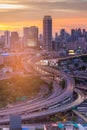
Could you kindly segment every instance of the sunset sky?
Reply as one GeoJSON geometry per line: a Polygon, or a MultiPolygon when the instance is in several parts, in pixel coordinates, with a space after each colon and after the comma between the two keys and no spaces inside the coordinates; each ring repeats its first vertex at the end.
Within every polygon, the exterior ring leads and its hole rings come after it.
{"type": "Polygon", "coordinates": [[[53,31],[58,31],[62,28],[66,28],[68,32],[71,28],[79,28],[77,27],[86,28],[87,30],[87,0],[0,0],[0,30],[17,30],[19,31],[23,29],[21,28],[28,26],[35,25],[39,27],[40,32],[42,32],[42,20],[45,14],[46,15],[51,15],[53,19],[53,31]]]}

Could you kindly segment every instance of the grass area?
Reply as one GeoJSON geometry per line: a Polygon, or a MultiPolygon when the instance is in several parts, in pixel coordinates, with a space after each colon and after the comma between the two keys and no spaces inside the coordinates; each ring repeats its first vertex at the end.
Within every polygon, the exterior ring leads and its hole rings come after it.
{"type": "Polygon", "coordinates": [[[45,82],[38,77],[29,77],[15,76],[17,77],[13,77],[9,79],[3,80],[0,81],[0,107],[5,107],[7,104],[16,102],[18,100],[23,100],[27,98],[29,98],[33,96],[35,96],[36,93],[40,91],[41,84],[42,86],[44,83],[45,82]]]}

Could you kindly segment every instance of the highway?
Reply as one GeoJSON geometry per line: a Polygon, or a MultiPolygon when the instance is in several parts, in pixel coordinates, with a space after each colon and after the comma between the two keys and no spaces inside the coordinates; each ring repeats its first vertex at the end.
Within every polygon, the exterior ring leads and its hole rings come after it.
{"type": "Polygon", "coordinates": [[[21,104],[21,109],[19,109],[19,105],[17,108],[16,106],[12,108],[7,109],[2,111],[1,109],[0,112],[0,116],[11,114],[19,113],[23,113],[23,112],[27,111],[31,112],[36,110],[40,108],[40,109],[43,108],[44,108],[44,106],[50,107],[48,106],[53,105],[54,105],[62,101],[66,98],[70,97],[74,89],[74,87],[73,80],[68,81],[70,80],[67,78],[67,77],[66,75],[67,81],[65,82],[68,82],[68,86],[67,83],[65,89],[66,87],[68,88],[64,90],[61,94],[62,95],[58,95],[54,98],[51,98],[50,100],[50,98],[43,100],[33,103],[24,105],[23,103],[23,107],[21,104]]]}
{"type": "Polygon", "coordinates": [[[72,111],[81,118],[87,123],[87,118],[85,117],[77,111],[75,110],[72,111]]]}
{"type": "Polygon", "coordinates": [[[87,79],[87,77],[85,76],[81,76],[73,75],[69,75],[72,77],[83,79],[87,79]]]}
{"type": "MultiPolygon", "coordinates": [[[[84,97],[83,93],[80,93],[82,92],[78,90],[74,90],[78,93],[78,97],[74,102],[67,104],[69,105],[64,105],[60,107],[57,107],[53,109],[48,109],[43,111],[33,112],[35,113],[30,113],[26,115],[26,114],[21,116],[22,118],[22,120],[32,119],[41,117],[44,116],[42,117],[49,115],[54,114],[58,112],[62,112],[66,110],[70,109],[74,106],[72,105],[76,106],[80,104],[80,103],[84,101],[84,97]]],[[[9,122],[9,118],[10,117],[6,116],[0,119],[0,123],[7,122],[9,122]]]]}
{"type": "Polygon", "coordinates": [[[54,56],[51,55],[50,57],[46,56],[42,57],[42,60],[45,59],[51,60],[49,59],[53,60],[54,59],[59,61],[66,60],[74,58],[77,58],[83,56],[87,56],[87,52],[86,54],[81,54],[71,55],[63,57],[58,56],[60,57],[53,55],[54,56]]]}
{"type": "MultiPolygon", "coordinates": [[[[57,79],[58,76],[60,75],[65,81],[65,88],[60,92],[62,93],[58,94],[54,92],[54,94],[47,98],[39,100],[38,98],[36,101],[37,102],[33,102],[29,103],[29,100],[26,104],[26,102],[22,104],[17,104],[17,106],[15,105],[10,108],[5,109],[1,110],[0,111],[0,123],[4,123],[9,122],[9,116],[13,114],[20,114],[22,119],[22,120],[26,120],[31,119],[42,117],[56,113],[71,109],[71,108],[80,104],[84,101],[85,98],[83,93],[80,90],[76,89],[75,88],[75,83],[73,79],[74,78],[72,78],[68,75],[64,73],[62,73],[59,71],[54,69],[47,66],[42,66],[35,64],[37,60],[34,60],[34,58],[32,63],[30,59],[30,64],[33,68],[34,69],[36,70],[34,71],[40,71],[38,72],[42,74],[42,75],[47,73],[51,75],[55,75],[55,77],[56,81],[54,82],[55,90],[59,91],[58,90],[59,86],[57,79]],[[77,92],[77,96],[78,95],[76,100],[71,102],[72,103],[65,104],[59,107],[55,107],[56,104],[62,104],[62,102],[68,98],[70,98],[75,90],[76,94],[77,92]],[[48,109],[51,107],[49,106],[55,106],[51,109],[48,109]]],[[[27,62],[26,59],[25,61],[27,62]]],[[[27,69],[28,71],[28,68],[27,69]]]]}
{"type": "Polygon", "coordinates": [[[79,86],[75,86],[80,89],[87,90],[87,87],[85,86],[81,86],[77,85],[79,86]]]}

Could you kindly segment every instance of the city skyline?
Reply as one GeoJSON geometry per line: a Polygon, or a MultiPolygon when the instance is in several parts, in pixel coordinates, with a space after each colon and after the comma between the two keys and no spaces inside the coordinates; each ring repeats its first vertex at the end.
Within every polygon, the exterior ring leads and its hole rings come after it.
{"type": "Polygon", "coordinates": [[[1,0],[0,1],[0,14],[1,18],[0,23],[0,30],[12,30],[10,31],[16,30],[20,32],[21,31],[23,27],[28,27],[33,25],[38,26],[40,32],[42,32],[42,20],[45,14],[46,15],[51,15],[53,19],[53,32],[58,31],[62,28],[64,28],[68,31],[70,31],[71,28],[87,28],[87,15],[86,17],[87,8],[86,10],[87,4],[87,0],[76,0],[78,1],[73,0],[67,1],[69,0],[44,0],[46,1],[40,0],[37,1],[33,0],[34,1],[28,0],[14,0],[16,1],[9,0],[5,0],[4,2],[1,0]]]}

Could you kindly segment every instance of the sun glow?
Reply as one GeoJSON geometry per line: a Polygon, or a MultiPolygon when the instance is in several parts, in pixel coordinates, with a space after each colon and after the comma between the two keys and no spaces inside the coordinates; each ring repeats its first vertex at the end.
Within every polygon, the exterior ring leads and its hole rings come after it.
{"type": "MultiPolygon", "coordinates": [[[[70,18],[66,19],[68,18],[60,19],[55,19],[54,17],[53,22],[53,34],[56,32],[58,32],[62,29],[60,28],[65,28],[69,33],[71,29],[72,28],[80,28],[78,27],[83,28],[87,28],[87,18],[70,18]]],[[[13,22],[2,22],[4,23],[0,22],[0,30],[2,31],[6,30],[13,31],[17,30],[17,31],[21,32],[22,35],[22,31],[23,27],[29,27],[33,25],[37,26],[39,28],[39,32],[42,33],[43,31],[43,26],[42,19],[40,20],[33,20],[21,21],[17,22],[19,21],[13,22]]]]}
{"type": "Polygon", "coordinates": [[[10,30],[10,31],[21,28],[23,28],[19,26],[15,26],[13,25],[14,26],[9,25],[5,25],[1,24],[3,25],[0,24],[0,29],[1,31],[10,30]]]}

